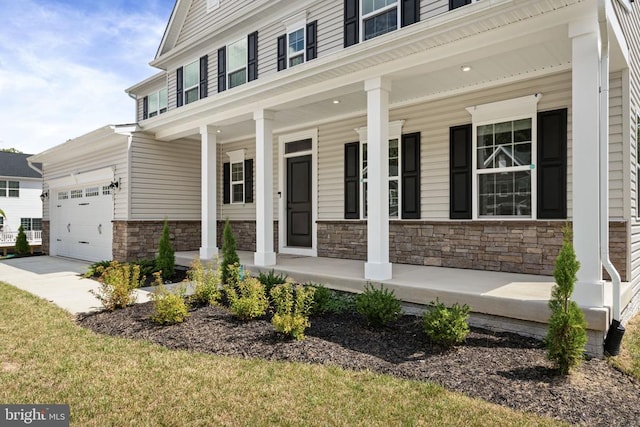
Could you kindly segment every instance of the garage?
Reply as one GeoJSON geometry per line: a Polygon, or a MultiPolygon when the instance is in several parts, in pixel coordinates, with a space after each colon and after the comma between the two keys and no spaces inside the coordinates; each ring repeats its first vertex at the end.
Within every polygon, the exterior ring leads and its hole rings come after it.
{"type": "Polygon", "coordinates": [[[51,254],[90,261],[112,260],[112,246],[113,230],[112,226],[113,212],[113,201],[112,192],[108,181],[89,185],[67,187],[54,190],[50,196],[54,198],[51,204],[51,254]]]}

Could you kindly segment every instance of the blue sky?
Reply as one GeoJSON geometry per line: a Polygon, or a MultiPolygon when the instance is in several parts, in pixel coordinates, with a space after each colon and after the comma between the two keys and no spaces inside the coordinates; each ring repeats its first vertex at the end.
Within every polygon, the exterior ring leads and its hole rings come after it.
{"type": "Polygon", "coordinates": [[[124,89],[158,72],[147,64],[154,58],[175,1],[165,0],[0,0],[0,129],[0,148],[13,147],[27,153],[37,153],[108,124],[135,122],[134,101],[124,93],[124,89]]]}

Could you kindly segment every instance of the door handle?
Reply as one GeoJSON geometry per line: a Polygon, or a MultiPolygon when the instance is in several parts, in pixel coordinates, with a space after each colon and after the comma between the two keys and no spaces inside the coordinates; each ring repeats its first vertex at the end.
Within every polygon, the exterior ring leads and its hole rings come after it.
{"type": "Polygon", "coordinates": [[[69,223],[68,222],[67,227],[68,232],[70,232],[71,224],[69,223]]]}
{"type": "Polygon", "coordinates": [[[98,230],[99,234],[102,234],[102,224],[99,224],[98,226],[98,230]]]}

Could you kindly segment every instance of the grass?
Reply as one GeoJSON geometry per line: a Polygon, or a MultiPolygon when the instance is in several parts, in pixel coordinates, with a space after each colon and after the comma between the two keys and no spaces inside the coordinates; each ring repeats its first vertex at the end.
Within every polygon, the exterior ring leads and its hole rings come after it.
{"type": "Polygon", "coordinates": [[[640,314],[638,314],[627,323],[621,346],[621,350],[619,356],[613,357],[609,359],[614,366],[640,380],[640,314]]]}
{"type": "Polygon", "coordinates": [[[348,425],[385,426],[394,425],[536,426],[559,425],[554,421],[523,414],[447,391],[432,384],[401,380],[392,377],[365,372],[352,372],[333,367],[238,359],[171,350],[145,342],[98,335],[77,326],[68,312],[0,281],[0,403],[65,403],[70,405],[72,425],[200,426],[211,425],[245,425],[256,426],[279,425],[348,425]]]}

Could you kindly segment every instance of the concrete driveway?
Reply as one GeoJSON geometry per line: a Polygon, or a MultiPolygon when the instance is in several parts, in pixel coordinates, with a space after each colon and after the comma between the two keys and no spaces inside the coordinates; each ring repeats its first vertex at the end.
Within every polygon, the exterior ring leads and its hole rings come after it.
{"type": "MultiPolygon", "coordinates": [[[[0,261],[0,280],[47,300],[63,308],[73,314],[98,310],[102,308],[100,301],[88,291],[92,290],[98,290],[99,285],[97,281],[81,277],[87,270],[90,263],[66,258],[43,256],[9,259],[0,261]]],[[[137,302],[148,301],[148,291],[138,290],[137,302]]]]}

